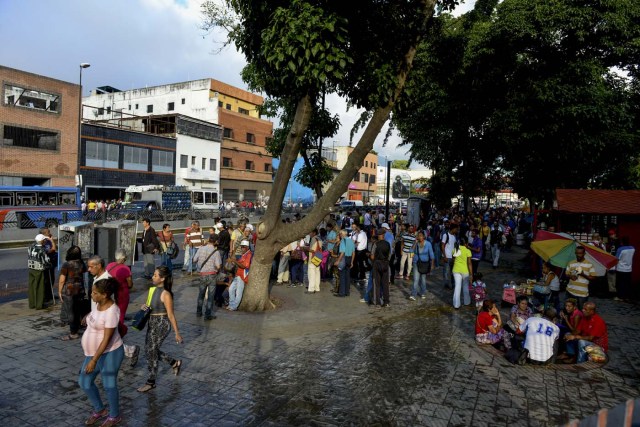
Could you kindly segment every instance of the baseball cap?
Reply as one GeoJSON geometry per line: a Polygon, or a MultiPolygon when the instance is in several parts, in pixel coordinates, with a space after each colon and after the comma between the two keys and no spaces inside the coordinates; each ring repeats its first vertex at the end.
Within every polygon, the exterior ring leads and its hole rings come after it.
{"type": "Polygon", "coordinates": [[[224,227],[222,223],[218,222],[219,223],[215,224],[215,228],[216,228],[220,229],[224,227]]]}
{"type": "Polygon", "coordinates": [[[251,231],[253,231],[254,228],[253,225],[249,224],[246,224],[246,228],[250,230],[251,231]]]}
{"type": "Polygon", "coordinates": [[[35,238],[36,243],[37,242],[46,240],[46,236],[42,234],[38,234],[35,238]]]}
{"type": "Polygon", "coordinates": [[[390,230],[390,225],[389,227],[388,223],[383,223],[381,227],[381,228],[385,229],[385,228],[390,230]]]}
{"type": "Polygon", "coordinates": [[[241,240],[240,246],[248,246],[246,247],[250,246],[249,241],[247,240],[243,240],[242,242],[241,240]]]}

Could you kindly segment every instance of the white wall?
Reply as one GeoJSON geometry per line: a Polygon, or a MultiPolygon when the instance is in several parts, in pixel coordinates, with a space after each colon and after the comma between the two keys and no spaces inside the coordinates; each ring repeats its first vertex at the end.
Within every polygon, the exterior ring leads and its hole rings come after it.
{"type": "Polygon", "coordinates": [[[212,189],[220,193],[220,168],[221,164],[220,149],[220,143],[212,141],[200,139],[185,135],[178,134],[176,145],[176,185],[186,186],[190,187],[212,189]],[[181,168],[181,155],[188,155],[188,168],[181,168]],[[209,168],[210,164],[210,159],[216,159],[216,170],[212,172],[209,168]],[[205,169],[202,168],[202,159],[206,158],[205,169]],[[191,164],[193,155],[195,158],[195,165],[191,164]]]}

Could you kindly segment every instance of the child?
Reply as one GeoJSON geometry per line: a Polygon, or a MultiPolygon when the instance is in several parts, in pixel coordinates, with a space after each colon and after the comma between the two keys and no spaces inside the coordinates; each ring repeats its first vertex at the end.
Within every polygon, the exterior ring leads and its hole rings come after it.
{"type": "Polygon", "coordinates": [[[475,302],[476,308],[476,312],[479,312],[486,297],[486,284],[482,280],[483,275],[478,272],[473,275],[473,282],[469,286],[469,290],[472,298],[475,302]]]}

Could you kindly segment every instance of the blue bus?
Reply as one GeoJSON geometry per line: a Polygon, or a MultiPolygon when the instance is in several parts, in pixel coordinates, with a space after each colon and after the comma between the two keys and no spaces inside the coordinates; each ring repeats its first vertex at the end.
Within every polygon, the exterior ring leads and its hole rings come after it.
{"type": "Polygon", "coordinates": [[[80,189],[76,187],[52,187],[30,186],[0,186],[0,229],[9,227],[28,228],[55,227],[59,224],[82,219],[80,189]]]}

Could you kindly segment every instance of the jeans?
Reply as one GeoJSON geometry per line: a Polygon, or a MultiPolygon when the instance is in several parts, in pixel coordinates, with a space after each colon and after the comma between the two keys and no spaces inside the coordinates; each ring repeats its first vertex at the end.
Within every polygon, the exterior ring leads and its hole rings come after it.
{"type": "Polygon", "coordinates": [[[463,291],[464,301],[464,305],[469,305],[471,302],[468,285],[469,274],[465,273],[460,273],[454,272],[453,274],[455,286],[453,294],[453,304],[454,308],[459,308],[461,304],[460,299],[460,294],[461,290],[463,291]]]}
{"type": "Polygon", "coordinates": [[[205,316],[211,316],[213,307],[216,285],[215,281],[216,275],[208,275],[202,276],[202,280],[199,286],[199,291],[197,303],[197,314],[202,314],[202,309],[204,301],[205,293],[208,292],[206,308],[205,309],[205,316]]]}
{"type": "Polygon", "coordinates": [[[170,270],[172,270],[172,263],[171,259],[167,254],[163,252],[161,255],[161,264],[165,266],[170,270]]]}
{"type": "Polygon", "coordinates": [[[350,295],[350,278],[351,270],[350,266],[352,257],[350,256],[344,256],[345,262],[345,267],[340,270],[339,277],[340,277],[339,292],[340,295],[346,296],[350,295]]]}
{"type": "Polygon", "coordinates": [[[588,361],[588,354],[585,349],[588,345],[595,345],[594,343],[586,340],[573,340],[567,342],[567,354],[571,356],[575,356],[577,351],[577,356],[576,363],[583,363],[588,361]]]}
{"type": "Polygon", "coordinates": [[[234,311],[236,311],[241,302],[245,285],[244,281],[240,277],[236,276],[232,282],[229,291],[229,306],[228,304],[229,309],[234,311]]]}
{"type": "Polygon", "coordinates": [[[290,252],[285,253],[280,255],[280,258],[278,268],[277,283],[284,283],[289,281],[289,268],[290,252]]]}
{"type": "Polygon", "coordinates": [[[98,374],[101,374],[103,387],[105,391],[109,407],[109,417],[115,417],[119,416],[119,393],[117,383],[117,378],[119,369],[124,357],[124,349],[122,345],[119,348],[102,354],[97,363],[93,372],[87,374],[85,371],[87,365],[93,356],[86,356],[80,371],[78,382],[81,388],[86,394],[94,409],[95,413],[103,410],[105,406],[102,401],[97,387],[95,384],[95,380],[98,374]]]}
{"type": "Polygon", "coordinates": [[[418,295],[422,296],[426,295],[426,285],[427,275],[425,272],[424,274],[420,273],[417,268],[413,268],[413,284],[411,294],[411,296],[415,298],[418,295]]]}
{"type": "Polygon", "coordinates": [[[451,288],[452,279],[452,275],[453,259],[451,258],[444,258],[443,263],[443,276],[444,286],[447,287],[451,288]]]}
{"type": "Polygon", "coordinates": [[[364,299],[366,303],[371,303],[372,298],[373,286],[373,275],[369,274],[367,282],[367,286],[366,289],[364,293],[364,299]]]}
{"type": "Polygon", "coordinates": [[[440,265],[440,261],[442,256],[441,251],[440,244],[438,243],[434,244],[433,243],[434,259],[435,263],[435,267],[439,267],[440,265]]]}
{"type": "Polygon", "coordinates": [[[294,283],[303,283],[304,278],[303,267],[303,261],[299,260],[291,260],[290,266],[291,268],[291,282],[294,283]]]}
{"type": "Polygon", "coordinates": [[[189,259],[188,263],[186,262],[185,261],[186,268],[188,273],[192,273],[194,270],[198,270],[194,267],[192,260],[194,259],[196,253],[199,248],[196,248],[190,247],[188,253],[189,251],[189,259]]]}
{"type": "Polygon", "coordinates": [[[492,245],[491,246],[491,251],[493,266],[494,268],[498,266],[499,259],[500,255],[500,246],[496,244],[492,245]]]}

